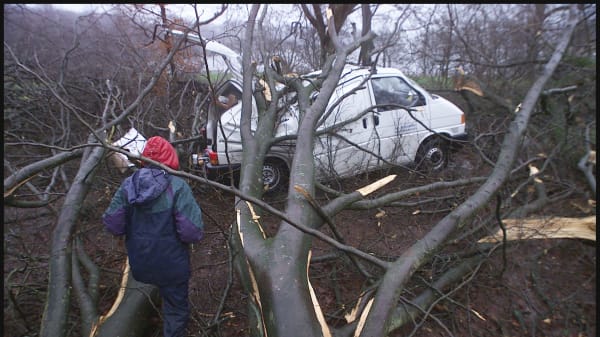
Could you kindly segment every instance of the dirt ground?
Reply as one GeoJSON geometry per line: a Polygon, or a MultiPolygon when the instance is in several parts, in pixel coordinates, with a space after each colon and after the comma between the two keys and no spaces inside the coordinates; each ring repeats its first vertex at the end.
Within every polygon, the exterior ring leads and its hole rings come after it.
{"type": "MultiPolygon", "coordinates": [[[[501,254],[497,252],[482,264],[474,275],[463,281],[460,287],[434,306],[425,321],[419,320],[396,331],[389,336],[418,336],[422,337],[449,336],[537,336],[591,337],[596,335],[596,243],[577,239],[541,239],[509,243],[506,249],[506,267],[501,254]]],[[[230,197],[211,192],[206,199],[200,201],[207,216],[208,239],[194,256],[195,274],[191,287],[194,306],[201,309],[196,311],[191,331],[197,331],[206,325],[228,280],[232,280],[232,287],[221,316],[226,319],[219,328],[222,337],[247,336],[246,297],[240,288],[235,275],[228,275],[228,254],[224,240],[228,225],[233,219],[228,208],[232,201],[230,197]]],[[[347,243],[382,257],[397,256],[416,240],[425,234],[433,222],[448,212],[408,212],[385,208],[366,211],[346,211],[334,219],[347,243]]],[[[343,317],[364,284],[363,278],[350,263],[337,260],[311,263],[310,278],[329,323],[335,325],[343,321],[343,317]]],[[[590,210],[579,207],[586,201],[573,199],[552,207],[563,216],[588,216],[590,210]]],[[[448,255],[436,256],[433,263],[417,271],[417,278],[428,279],[442,270],[448,255]]],[[[327,256],[335,251],[322,242],[315,242],[313,257],[327,256]]],[[[457,251],[472,248],[460,243],[448,250],[457,251]]],[[[267,226],[271,234],[275,233],[276,225],[267,226]]],[[[405,297],[410,298],[411,290],[407,288],[405,297]]],[[[278,200],[275,196],[271,202],[276,205],[278,200]]]]}
{"type": "MultiPolygon", "coordinates": [[[[543,239],[510,243],[506,249],[506,267],[500,253],[496,252],[478,268],[476,273],[462,282],[460,286],[434,305],[425,321],[418,320],[394,332],[391,336],[532,336],[589,337],[596,336],[596,243],[577,239],[543,239]]],[[[226,240],[233,217],[233,197],[201,186],[193,186],[204,212],[206,238],[194,248],[192,255],[193,275],[190,285],[192,315],[188,336],[247,336],[247,298],[242,290],[235,274],[231,272],[226,240]]],[[[47,257],[52,224],[42,221],[26,221],[36,216],[29,210],[11,210],[5,213],[5,237],[4,254],[5,296],[4,337],[28,336],[39,327],[47,276],[47,257]]],[[[383,258],[397,256],[426,233],[434,222],[447,214],[450,208],[437,203],[428,208],[416,209],[408,207],[343,212],[334,219],[347,243],[383,258]]],[[[348,261],[342,258],[318,260],[335,252],[333,248],[316,240],[313,254],[317,262],[311,263],[310,278],[329,324],[338,325],[364,284],[364,279],[348,261]]],[[[98,190],[93,202],[86,202],[85,230],[81,234],[87,251],[101,267],[100,312],[107,313],[117,292],[125,252],[122,239],[110,236],[103,229],[99,220],[109,197],[105,191],[98,190]]],[[[454,252],[472,248],[461,242],[449,246],[429,264],[416,273],[416,282],[406,289],[403,298],[410,299],[412,293],[443,270],[454,252]]],[[[586,199],[574,198],[550,207],[559,216],[582,217],[596,211],[585,207],[586,199]]],[[[422,183],[405,172],[389,189],[405,188],[422,183]]],[[[343,183],[349,189],[360,186],[375,177],[364,177],[343,183]]],[[[161,335],[161,320],[157,314],[148,337],[161,335]]],[[[275,233],[277,223],[265,215],[266,232],[275,233]]],[[[285,195],[269,196],[272,205],[282,207],[285,195]]],[[[325,195],[319,195],[321,203],[325,201],[325,195]]],[[[463,168],[456,166],[449,173],[463,168]]]]}
{"type": "MultiPolygon", "coordinates": [[[[495,253],[480,267],[474,276],[464,280],[460,287],[434,306],[425,322],[420,319],[389,335],[426,337],[449,336],[529,336],[591,337],[596,335],[596,243],[575,239],[547,239],[516,242],[507,246],[507,260],[504,272],[502,254],[495,253]]],[[[246,305],[247,298],[241,289],[235,273],[230,273],[229,256],[226,244],[229,224],[233,221],[231,207],[232,197],[213,191],[202,190],[203,196],[199,201],[204,211],[207,234],[203,242],[195,247],[192,255],[193,275],[190,285],[190,299],[192,306],[192,317],[187,336],[247,336],[246,305]],[[220,314],[217,325],[213,316],[219,309],[220,314]],[[228,287],[227,298],[221,298],[228,287]]],[[[47,266],[44,261],[50,240],[50,224],[31,223],[8,231],[12,237],[18,237],[31,243],[25,248],[30,256],[40,256],[39,260],[29,259],[22,254],[20,264],[12,254],[14,248],[5,241],[5,283],[13,285],[9,294],[5,286],[4,336],[30,336],[23,322],[33,331],[37,330],[43,304],[47,266]],[[7,303],[7,295],[19,299],[19,311],[7,303]],[[27,287],[13,287],[17,279],[27,287]],[[22,279],[21,271],[27,271],[26,277],[22,279]],[[25,240],[23,235],[28,232],[31,236],[25,240]],[[10,269],[18,265],[21,269],[10,269]]],[[[432,220],[443,215],[404,214],[389,209],[383,217],[375,217],[379,211],[349,211],[335,218],[340,230],[349,244],[354,244],[362,250],[384,256],[396,256],[426,232],[432,220]]],[[[333,325],[343,321],[343,315],[364,283],[363,278],[350,263],[338,259],[312,263],[310,273],[311,281],[328,320],[333,325]]],[[[102,266],[100,313],[108,312],[117,291],[120,268],[125,257],[122,240],[106,235],[96,219],[89,219],[91,225],[85,235],[86,251],[95,251],[95,261],[102,266]]],[[[417,279],[430,279],[443,265],[446,256],[440,255],[430,264],[417,272],[417,279]]],[[[561,207],[571,216],[586,215],[576,205],[582,204],[580,200],[571,200],[555,207],[561,207]]],[[[315,242],[314,257],[331,254],[334,250],[320,242],[315,242]]],[[[152,319],[154,326],[148,336],[161,336],[161,321],[158,315],[152,319]]],[[[407,289],[404,297],[409,298],[413,289],[407,289]]],[[[457,246],[450,250],[460,251],[461,247],[457,246]]],[[[28,216],[22,213],[16,217],[22,218],[28,216]]]]}
{"type": "MultiPolygon", "coordinates": [[[[428,311],[427,319],[419,318],[392,333],[392,337],[408,336],[425,337],[451,336],[562,337],[596,337],[596,243],[577,239],[539,239],[511,242],[506,246],[505,259],[500,247],[453,290],[445,289],[445,296],[428,311]]],[[[230,225],[234,222],[233,196],[193,183],[193,189],[203,210],[206,233],[205,239],[192,250],[193,277],[189,285],[192,314],[187,336],[235,337],[247,335],[247,297],[230,265],[230,254],[226,245],[230,225]]],[[[4,337],[36,336],[43,309],[47,281],[48,257],[53,227],[51,210],[4,209],[4,337]]],[[[437,192],[435,200],[431,195],[420,195],[411,200],[432,201],[421,206],[389,207],[367,210],[347,210],[336,216],[334,220],[347,243],[381,258],[396,258],[426,233],[459,202],[472,191],[473,186],[437,192]]],[[[123,239],[112,237],[101,227],[100,218],[112,195],[109,186],[115,186],[124,178],[104,172],[85,203],[83,215],[76,235],[81,238],[87,252],[101,268],[99,299],[101,315],[108,311],[117,294],[125,253],[123,239]]],[[[345,257],[332,258],[335,249],[316,239],[309,276],[327,320],[334,327],[344,322],[344,315],[356,300],[356,296],[365,285],[365,279],[345,257]]],[[[424,178],[402,169],[392,172],[371,173],[340,182],[346,191],[353,190],[389,173],[399,175],[385,190],[403,190],[441,179],[449,180],[471,175],[486,173],[484,166],[466,148],[454,155],[450,166],[442,175],[424,178]]],[[[467,235],[451,242],[426,265],[417,271],[414,278],[402,293],[403,304],[409,305],[412,297],[452,265],[460,254],[473,249],[474,245],[467,235]]],[[[534,216],[584,217],[595,214],[595,207],[589,205],[585,193],[574,193],[569,199],[550,205],[534,216]]],[[[161,336],[161,320],[158,314],[153,318],[148,337],[161,336]]],[[[276,220],[266,214],[263,218],[268,235],[277,231],[276,220]]],[[[274,207],[284,207],[285,194],[265,197],[274,207]]],[[[529,197],[526,190],[514,200],[527,202],[529,197]]],[[[469,225],[474,227],[486,220],[483,215],[469,225]]],[[[492,215],[495,204],[490,204],[483,214],[492,215]]],[[[322,204],[327,201],[327,195],[320,194],[316,197],[322,204]]],[[[75,326],[71,336],[80,334],[75,326]]],[[[581,183],[580,191],[586,190],[585,184],[581,183]]]]}

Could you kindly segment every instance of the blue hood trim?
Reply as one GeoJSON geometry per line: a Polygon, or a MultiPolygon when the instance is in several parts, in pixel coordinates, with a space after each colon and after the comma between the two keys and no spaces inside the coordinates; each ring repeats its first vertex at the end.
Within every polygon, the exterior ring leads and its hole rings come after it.
{"type": "Polygon", "coordinates": [[[169,176],[165,170],[153,168],[142,168],[129,177],[124,182],[124,189],[127,201],[130,205],[142,204],[155,199],[163,193],[169,184],[169,176]]]}

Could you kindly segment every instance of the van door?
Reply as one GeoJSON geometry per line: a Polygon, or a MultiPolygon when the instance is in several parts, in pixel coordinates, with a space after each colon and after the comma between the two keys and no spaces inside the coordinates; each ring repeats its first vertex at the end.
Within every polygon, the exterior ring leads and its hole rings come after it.
{"type": "Polygon", "coordinates": [[[218,88],[216,94],[217,102],[210,102],[208,109],[208,116],[206,124],[206,141],[207,149],[215,153],[219,164],[224,165],[230,163],[237,163],[241,162],[242,152],[242,146],[240,129],[241,103],[241,86],[236,81],[230,80],[218,88]]]}
{"type": "Polygon", "coordinates": [[[414,160],[420,142],[428,132],[425,126],[429,127],[429,122],[425,95],[408,84],[401,76],[388,76],[384,77],[372,78],[370,82],[374,101],[376,105],[394,104],[413,107],[412,115],[422,123],[417,122],[411,117],[406,109],[400,109],[396,107],[378,107],[374,117],[374,128],[376,135],[374,139],[376,151],[386,161],[393,164],[404,164],[414,160]]]}
{"type": "Polygon", "coordinates": [[[337,177],[346,177],[367,170],[373,159],[372,153],[373,149],[372,137],[373,133],[373,112],[365,112],[372,106],[369,92],[366,83],[353,94],[347,97],[330,111],[334,103],[342,96],[357,88],[361,83],[364,77],[356,77],[338,85],[337,89],[332,96],[325,112],[326,117],[317,130],[324,130],[332,128],[329,132],[316,138],[314,151],[317,171],[320,176],[332,178],[337,177]]]}

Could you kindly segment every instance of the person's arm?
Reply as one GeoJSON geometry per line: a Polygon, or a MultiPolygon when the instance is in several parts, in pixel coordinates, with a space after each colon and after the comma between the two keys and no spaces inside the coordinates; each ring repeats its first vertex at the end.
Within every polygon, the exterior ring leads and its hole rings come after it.
{"type": "Polygon", "coordinates": [[[126,204],[123,193],[122,188],[123,187],[119,187],[112,200],[108,208],[105,212],[102,217],[102,221],[106,229],[114,235],[121,235],[125,234],[126,228],[126,204]]]}
{"type": "Polygon", "coordinates": [[[176,191],[174,199],[174,213],[177,232],[181,241],[185,243],[194,243],[202,239],[204,226],[200,207],[197,203],[188,184],[182,181],[182,183],[176,191]]]}

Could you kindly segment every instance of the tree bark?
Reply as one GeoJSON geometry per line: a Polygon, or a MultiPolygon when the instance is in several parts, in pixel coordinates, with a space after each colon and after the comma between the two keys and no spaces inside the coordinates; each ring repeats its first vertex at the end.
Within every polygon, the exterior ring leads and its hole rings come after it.
{"type": "Polygon", "coordinates": [[[47,298],[42,320],[40,336],[45,337],[66,336],[67,330],[67,320],[71,297],[71,271],[72,237],[76,221],[82,208],[83,202],[92,184],[96,169],[106,151],[103,147],[87,148],[82,160],[80,167],[71,187],[66,196],[54,229],[49,264],[49,276],[47,298]]]}
{"type": "Polygon", "coordinates": [[[82,336],[89,335],[93,325],[95,324],[98,318],[98,314],[96,308],[97,304],[99,276],[100,272],[99,269],[85,252],[79,238],[75,238],[74,243],[74,249],[72,255],[72,281],[73,289],[77,298],[81,315],[81,326],[82,336]],[[89,275],[89,281],[87,287],[84,282],[79,264],[81,262],[89,275]]]}
{"type": "Polygon", "coordinates": [[[111,308],[106,315],[100,317],[97,325],[93,327],[89,337],[111,337],[116,336],[139,337],[147,336],[151,324],[148,324],[148,320],[152,313],[160,310],[159,303],[160,299],[158,287],[136,281],[130,274],[127,260],[122,280],[120,291],[111,308]]]}
{"type": "Polygon", "coordinates": [[[71,151],[64,152],[43,160],[38,161],[20,169],[10,176],[4,179],[4,198],[11,196],[14,191],[29,180],[31,178],[44,170],[59,166],[82,155],[84,152],[83,148],[71,151]]]}

